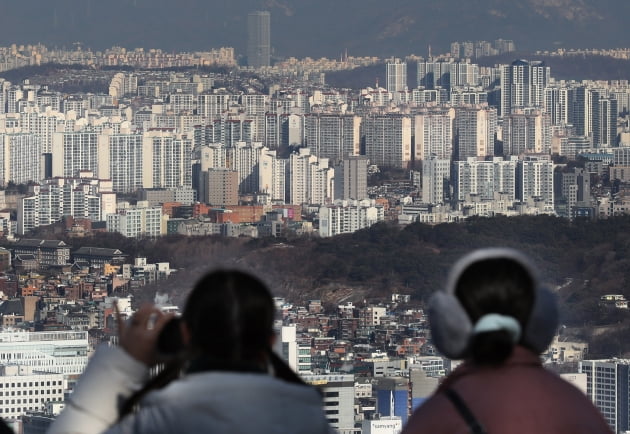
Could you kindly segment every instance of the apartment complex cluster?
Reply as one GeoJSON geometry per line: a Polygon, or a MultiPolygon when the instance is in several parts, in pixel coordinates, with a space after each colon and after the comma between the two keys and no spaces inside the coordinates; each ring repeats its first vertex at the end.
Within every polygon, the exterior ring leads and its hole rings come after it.
{"type": "MultiPolygon", "coordinates": [[[[32,229],[69,217],[86,221],[95,228],[120,232],[127,236],[157,236],[171,232],[257,236],[292,231],[330,236],[361,229],[385,218],[432,223],[456,221],[475,215],[555,214],[572,218],[579,216],[604,217],[624,212],[630,141],[627,113],[630,102],[629,82],[556,82],[545,64],[520,60],[490,68],[451,57],[418,60],[415,88],[410,88],[406,61],[392,58],[386,65],[386,86],[353,90],[328,88],[318,80],[252,79],[249,75],[180,73],[158,74],[153,71],[114,74],[107,94],[60,94],[41,84],[0,82],[0,184],[32,184],[27,195],[16,200],[16,220],[9,211],[1,214],[4,230],[22,235],[32,229]],[[413,188],[408,197],[395,198],[367,192],[367,173],[378,168],[412,169],[413,188]]],[[[495,49],[512,50],[509,41],[497,41],[495,49]]]]}
{"type": "Polygon", "coordinates": [[[418,62],[417,89],[405,88],[407,67],[405,62],[395,59],[387,65],[388,91],[392,93],[391,101],[398,101],[397,106],[406,105],[413,130],[409,134],[410,149],[414,149],[412,160],[419,166],[415,184],[422,191],[421,195],[403,206],[401,221],[446,222],[477,215],[555,214],[571,218],[578,216],[604,217],[618,213],[615,209],[625,208],[624,156],[630,140],[627,117],[629,89],[627,81],[599,82],[569,82],[553,80],[549,67],[540,62],[520,60],[493,68],[482,68],[471,62],[447,60],[418,62]],[[622,187],[614,192],[608,187],[595,192],[589,183],[593,178],[601,188],[609,180],[617,180],[622,187]]]}
{"type": "Polygon", "coordinates": [[[30,45],[21,45],[13,44],[7,47],[0,47],[0,72],[22,67],[39,65],[50,63],[99,67],[108,66],[126,66],[140,68],[169,68],[199,66],[235,66],[236,62],[233,47],[226,47],[200,52],[187,53],[183,52],[176,53],[164,51],[160,49],[146,49],[142,48],[128,49],[121,47],[114,47],[101,51],[93,51],[89,49],[83,49],[78,42],[72,49],[50,48],[42,44],[30,45]]]}

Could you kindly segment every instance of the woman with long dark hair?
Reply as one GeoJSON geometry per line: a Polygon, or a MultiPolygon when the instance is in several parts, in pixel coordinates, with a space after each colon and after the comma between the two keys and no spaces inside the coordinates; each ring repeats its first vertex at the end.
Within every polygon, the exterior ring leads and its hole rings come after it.
{"type": "Polygon", "coordinates": [[[328,433],[330,429],[322,411],[320,395],[312,388],[304,384],[292,370],[272,352],[274,309],[273,299],[265,286],[253,276],[239,271],[222,270],[207,274],[196,285],[187,300],[181,319],[175,319],[150,306],[140,308],[126,325],[120,324],[120,346],[100,348],[91,361],[64,411],[55,422],[50,433],[138,432],[289,433],[328,433]],[[159,375],[147,381],[148,371],[159,359],[160,353],[170,353],[168,362],[159,375]]]}
{"type": "Polygon", "coordinates": [[[539,356],[549,345],[556,331],[558,316],[555,298],[551,292],[539,286],[535,272],[528,259],[513,249],[481,249],[462,258],[453,268],[444,291],[439,291],[432,296],[429,305],[429,317],[434,345],[448,358],[466,360],[442,382],[435,394],[419,407],[411,417],[402,433],[451,433],[578,434],[611,432],[602,416],[582,392],[555,374],[543,368],[539,356]]]}

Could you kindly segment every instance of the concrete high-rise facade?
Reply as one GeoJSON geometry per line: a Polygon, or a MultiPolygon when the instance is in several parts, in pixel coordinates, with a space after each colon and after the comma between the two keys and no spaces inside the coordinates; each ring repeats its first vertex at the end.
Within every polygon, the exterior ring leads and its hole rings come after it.
{"type": "Polygon", "coordinates": [[[387,90],[393,94],[403,91],[407,89],[407,64],[399,59],[395,59],[392,61],[387,63],[386,78],[386,82],[387,90]]]}
{"type": "Polygon", "coordinates": [[[554,213],[553,176],[553,163],[547,154],[542,156],[527,156],[518,162],[517,173],[517,198],[523,202],[533,201],[536,206],[544,212],[554,213]]]}
{"type": "Polygon", "coordinates": [[[149,181],[148,185],[145,183],[144,187],[153,188],[176,188],[182,186],[192,187],[192,139],[181,135],[176,134],[171,130],[150,130],[143,135],[143,144],[145,155],[145,161],[151,162],[144,168],[147,173],[145,176],[149,181]]]}
{"type": "Polygon", "coordinates": [[[352,430],[354,427],[354,375],[336,375],[307,375],[303,376],[304,381],[316,387],[321,393],[325,415],[333,429],[343,432],[352,430]]]}
{"type": "Polygon", "coordinates": [[[368,197],[367,188],[367,180],[368,176],[367,169],[369,160],[364,156],[347,156],[335,166],[334,191],[334,195],[335,199],[349,199],[360,200],[368,197]]]}
{"type": "Polygon", "coordinates": [[[203,172],[203,202],[217,206],[238,205],[238,193],[239,175],[237,171],[223,168],[216,168],[203,172]]]}
{"type": "Polygon", "coordinates": [[[113,213],[116,209],[116,194],[112,192],[112,182],[108,180],[102,180],[87,177],[79,178],[71,178],[58,177],[46,180],[40,185],[32,186],[28,195],[19,200],[17,217],[18,223],[18,233],[23,234],[39,226],[52,224],[59,221],[65,216],[70,216],[89,219],[93,221],[103,221],[108,213],[113,213]]]}
{"type": "Polygon", "coordinates": [[[592,126],[593,146],[597,148],[607,148],[616,146],[617,142],[617,100],[614,98],[607,98],[602,92],[596,91],[592,91],[592,126]]]}
{"type": "Polygon", "coordinates": [[[494,157],[492,161],[478,161],[473,156],[464,161],[459,161],[454,164],[454,195],[457,201],[464,201],[468,200],[468,196],[475,196],[483,200],[493,200],[496,193],[506,194],[509,199],[513,201],[515,198],[517,162],[515,157],[508,160],[498,157],[494,157]]]}
{"type": "Polygon", "coordinates": [[[15,365],[32,367],[34,370],[67,375],[78,375],[82,373],[88,361],[88,333],[84,331],[29,332],[25,331],[2,331],[0,335],[0,358],[5,365],[15,365]]]}
{"type": "Polygon", "coordinates": [[[485,106],[456,107],[454,126],[454,131],[457,150],[455,157],[456,160],[464,160],[470,157],[482,157],[493,156],[494,152],[494,142],[497,125],[497,114],[496,109],[485,106]]]}
{"type": "Polygon", "coordinates": [[[288,164],[288,180],[289,202],[292,204],[324,204],[329,200],[333,199],[334,192],[333,187],[334,169],[329,166],[329,159],[319,159],[315,156],[311,154],[309,149],[305,148],[301,148],[297,154],[292,154],[289,159],[288,164]]]}
{"type": "Polygon", "coordinates": [[[248,33],[247,46],[247,59],[249,67],[258,68],[270,66],[271,48],[270,12],[266,11],[255,11],[248,14],[247,29],[248,33]]]}
{"type": "Polygon", "coordinates": [[[120,202],[115,213],[107,215],[106,226],[108,232],[117,232],[126,237],[132,238],[139,237],[157,237],[166,234],[166,225],[163,220],[162,206],[149,207],[147,202],[138,202],[138,206],[132,206],[125,202],[120,202]]]}
{"type": "Polygon", "coordinates": [[[234,147],[228,149],[228,168],[238,171],[238,190],[240,194],[254,193],[259,190],[259,160],[263,147],[261,143],[254,143],[248,144],[244,142],[238,142],[234,147]]]}
{"type": "Polygon", "coordinates": [[[36,134],[26,133],[0,134],[0,185],[5,186],[10,181],[18,184],[33,181],[37,182],[43,178],[43,174],[41,169],[42,153],[41,138],[36,134]]]}
{"type": "Polygon", "coordinates": [[[365,153],[373,164],[392,167],[406,168],[411,160],[412,123],[410,116],[396,113],[382,115],[378,114],[374,115],[369,115],[364,118],[362,124],[363,135],[365,138],[365,153]]]}
{"type": "Polygon", "coordinates": [[[113,181],[113,188],[115,192],[128,193],[136,191],[148,184],[148,180],[145,180],[144,173],[145,173],[144,166],[145,162],[144,151],[143,138],[142,134],[115,134],[99,136],[99,146],[104,146],[108,148],[108,162],[109,172],[106,176],[113,181]]]}
{"type": "Polygon", "coordinates": [[[422,161],[422,199],[424,203],[437,204],[441,204],[445,202],[445,193],[449,192],[448,188],[450,177],[450,159],[440,159],[435,156],[422,161]]]}
{"type": "Polygon", "coordinates": [[[615,359],[613,360],[587,360],[579,362],[579,372],[587,374],[587,395],[599,410],[615,433],[625,432],[630,429],[630,360],[615,359]]]}
{"type": "MultiPolygon", "coordinates": [[[[590,187],[590,174],[582,168],[573,168],[573,171],[565,173],[560,172],[556,172],[554,181],[556,182],[554,189],[556,207],[559,208],[559,204],[566,204],[566,213],[563,217],[573,218],[575,215],[575,207],[588,207],[592,205],[592,201],[590,187]]],[[[561,214],[557,209],[557,214],[561,214]]]]}
{"type": "Polygon", "coordinates": [[[418,64],[417,76],[418,84],[426,89],[434,89],[437,87],[443,87],[448,89],[461,86],[474,86],[478,85],[479,79],[479,65],[465,62],[421,61],[418,64]]]}
{"type": "Polygon", "coordinates": [[[82,131],[78,132],[71,132],[57,133],[53,134],[52,155],[52,176],[73,177],[78,176],[79,172],[85,170],[94,172],[96,176],[100,176],[98,139],[98,133],[91,131],[82,131]]]}
{"type": "Polygon", "coordinates": [[[260,154],[258,174],[259,174],[259,179],[258,183],[260,192],[267,194],[272,201],[284,203],[286,198],[286,175],[287,159],[283,159],[277,158],[276,150],[272,151],[264,148],[260,154]]]}
{"type": "Polygon", "coordinates": [[[542,108],[544,105],[544,90],[547,84],[550,80],[550,68],[546,66],[543,62],[530,62],[523,60],[518,60],[509,65],[503,65],[501,69],[501,117],[511,113],[516,109],[520,109],[528,107],[538,107],[542,108]]]}
{"type": "Polygon", "coordinates": [[[415,146],[415,160],[426,160],[434,156],[440,159],[450,160],[452,156],[453,128],[453,121],[455,117],[455,109],[451,108],[447,109],[441,109],[422,112],[415,116],[414,128],[415,146]]]}
{"type": "Polygon", "coordinates": [[[507,156],[510,155],[520,155],[526,153],[549,153],[551,146],[551,117],[547,114],[537,110],[527,113],[521,112],[509,114],[504,117],[503,126],[503,154],[507,156]]]}
{"type": "Polygon", "coordinates": [[[304,119],[304,127],[307,146],[313,154],[320,158],[328,158],[335,162],[342,160],[346,155],[358,155],[360,150],[360,131],[361,117],[353,115],[329,114],[307,114],[304,119]]]}

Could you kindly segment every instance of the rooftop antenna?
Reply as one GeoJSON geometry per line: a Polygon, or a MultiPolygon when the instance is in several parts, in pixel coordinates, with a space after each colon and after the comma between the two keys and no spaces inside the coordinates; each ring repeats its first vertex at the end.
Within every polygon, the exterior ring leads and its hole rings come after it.
{"type": "Polygon", "coordinates": [[[432,59],[431,46],[429,43],[428,48],[428,58],[431,60],[432,59]]]}

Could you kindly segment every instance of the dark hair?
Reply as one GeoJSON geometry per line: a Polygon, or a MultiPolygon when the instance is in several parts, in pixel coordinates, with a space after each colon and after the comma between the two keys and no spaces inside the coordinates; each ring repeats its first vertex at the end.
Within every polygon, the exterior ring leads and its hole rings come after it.
{"type": "MultiPolygon", "coordinates": [[[[161,372],[127,400],[120,410],[121,418],[133,410],[134,406],[151,390],[163,387],[177,378],[186,367],[188,372],[194,372],[214,370],[260,372],[267,372],[267,363],[272,367],[275,376],[288,382],[306,384],[271,349],[275,308],[271,294],[265,285],[258,279],[247,273],[235,270],[219,270],[208,273],[199,280],[189,295],[181,319],[189,329],[191,341],[184,351],[181,342],[170,342],[172,348],[178,349],[178,353],[167,364],[161,372]]],[[[165,327],[169,336],[176,327],[165,327]]],[[[161,345],[167,348],[168,341],[161,345]]]]}
{"type": "Polygon", "coordinates": [[[182,317],[183,322],[188,326],[191,336],[191,348],[193,357],[201,355],[215,359],[233,363],[258,359],[268,351],[273,333],[273,324],[275,309],[271,294],[264,284],[256,278],[243,272],[230,270],[220,270],[205,275],[195,286],[186,303],[182,317]]]}
{"type": "MultiPolygon", "coordinates": [[[[475,262],[468,266],[458,278],[455,293],[474,325],[483,315],[494,313],[514,317],[519,323],[523,331],[526,327],[533,306],[535,294],[534,281],[529,271],[516,260],[509,258],[494,258],[475,262]]],[[[468,351],[473,362],[480,364],[499,364],[506,360],[513,350],[514,345],[511,337],[508,332],[500,330],[475,334],[471,340],[468,351]]]]}

